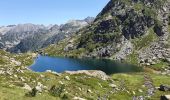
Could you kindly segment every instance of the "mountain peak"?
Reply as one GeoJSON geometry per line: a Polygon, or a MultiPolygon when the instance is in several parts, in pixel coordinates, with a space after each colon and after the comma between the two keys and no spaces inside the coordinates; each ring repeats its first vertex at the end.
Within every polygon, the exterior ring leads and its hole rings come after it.
{"type": "MultiPolygon", "coordinates": [[[[72,44],[72,49],[63,53],[64,55],[69,56],[74,56],[77,52],[83,57],[104,57],[117,60],[131,62],[137,64],[141,64],[140,62],[151,60],[155,59],[153,62],[158,63],[160,58],[166,60],[167,56],[170,56],[168,52],[170,52],[168,48],[170,48],[170,35],[169,31],[170,19],[170,1],[166,0],[111,0],[98,15],[94,21],[88,26],[80,30],[77,34],[81,34],[72,39],[77,42],[72,44]],[[159,51],[161,47],[161,53],[159,51]],[[135,61],[131,60],[135,59],[135,61]]],[[[151,64],[152,62],[148,63],[151,64]]],[[[146,64],[146,62],[143,63],[146,64]]]]}

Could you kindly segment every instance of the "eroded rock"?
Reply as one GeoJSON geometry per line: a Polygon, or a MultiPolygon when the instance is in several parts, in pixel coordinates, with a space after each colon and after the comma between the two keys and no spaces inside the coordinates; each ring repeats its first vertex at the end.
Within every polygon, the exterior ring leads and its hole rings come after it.
{"type": "Polygon", "coordinates": [[[110,76],[106,75],[107,74],[102,71],[92,70],[81,70],[79,71],[67,71],[64,73],[72,74],[70,75],[79,74],[84,74],[95,77],[99,78],[103,80],[106,80],[110,78],[108,77],[110,76]]]}

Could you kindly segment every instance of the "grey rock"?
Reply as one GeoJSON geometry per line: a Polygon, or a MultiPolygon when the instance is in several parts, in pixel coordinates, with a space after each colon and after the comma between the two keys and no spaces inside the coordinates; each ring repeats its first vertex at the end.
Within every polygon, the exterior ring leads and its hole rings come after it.
{"type": "Polygon", "coordinates": [[[114,84],[109,84],[110,87],[115,88],[118,86],[114,84]]]}
{"type": "Polygon", "coordinates": [[[86,99],[78,97],[74,97],[73,100],[86,100],[86,99]]]}
{"type": "Polygon", "coordinates": [[[89,89],[86,91],[89,93],[94,93],[89,89]]]}
{"type": "Polygon", "coordinates": [[[168,62],[169,64],[170,62],[170,58],[166,58],[166,59],[168,62]]]}
{"type": "Polygon", "coordinates": [[[159,90],[162,91],[170,91],[170,86],[162,85],[161,84],[159,90]]]}
{"type": "Polygon", "coordinates": [[[107,76],[106,73],[102,72],[104,71],[92,70],[81,70],[79,71],[66,71],[65,73],[73,75],[76,74],[86,74],[86,75],[95,77],[99,78],[103,80],[108,80],[109,78],[108,74],[107,76]]]}
{"type": "Polygon", "coordinates": [[[32,89],[29,85],[25,83],[23,89],[25,89],[31,91],[32,89]]]}
{"type": "Polygon", "coordinates": [[[170,100],[170,95],[163,95],[165,96],[161,96],[160,100],[170,100]]]}
{"type": "Polygon", "coordinates": [[[42,83],[38,82],[36,87],[35,87],[38,92],[42,92],[45,87],[42,83]]]}
{"type": "Polygon", "coordinates": [[[64,52],[65,50],[66,52],[74,49],[74,45],[73,44],[69,44],[64,48],[64,52]]]}
{"type": "Polygon", "coordinates": [[[69,76],[65,76],[65,78],[67,81],[71,81],[70,80],[69,76]]]}

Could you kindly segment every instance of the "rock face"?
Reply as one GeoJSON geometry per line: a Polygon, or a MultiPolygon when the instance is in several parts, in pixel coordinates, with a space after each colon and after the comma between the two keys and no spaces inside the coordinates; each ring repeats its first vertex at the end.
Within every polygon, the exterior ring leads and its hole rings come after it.
{"type": "Polygon", "coordinates": [[[74,20],[67,22],[67,23],[60,26],[56,25],[48,26],[47,27],[42,25],[26,24],[21,24],[14,26],[5,26],[0,28],[0,48],[5,49],[8,51],[17,53],[18,52],[36,51],[37,50],[41,48],[45,47],[49,45],[57,42],[67,37],[69,37],[74,33],[80,29],[86,26],[92,22],[94,18],[89,17],[83,20],[74,20]]]}

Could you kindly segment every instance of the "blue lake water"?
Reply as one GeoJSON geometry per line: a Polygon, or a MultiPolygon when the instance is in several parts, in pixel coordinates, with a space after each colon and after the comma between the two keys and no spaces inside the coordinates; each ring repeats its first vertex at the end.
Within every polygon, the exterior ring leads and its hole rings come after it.
{"type": "Polygon", "coordinates": [[[142,68],[131,65],[119,63],[116,62],[111,60],[101,59],[76,59],[66,58],[56,57],[42,56],[38,56],[33,65],[30,66],[30,69],[37,72],[45,72],[47,70],[51,70],[57,72],[71,71],[84,70],[99,70],[103,71],[108,74],[119,73],[134,72],[138,72],[142,71],[142,68]]]}

